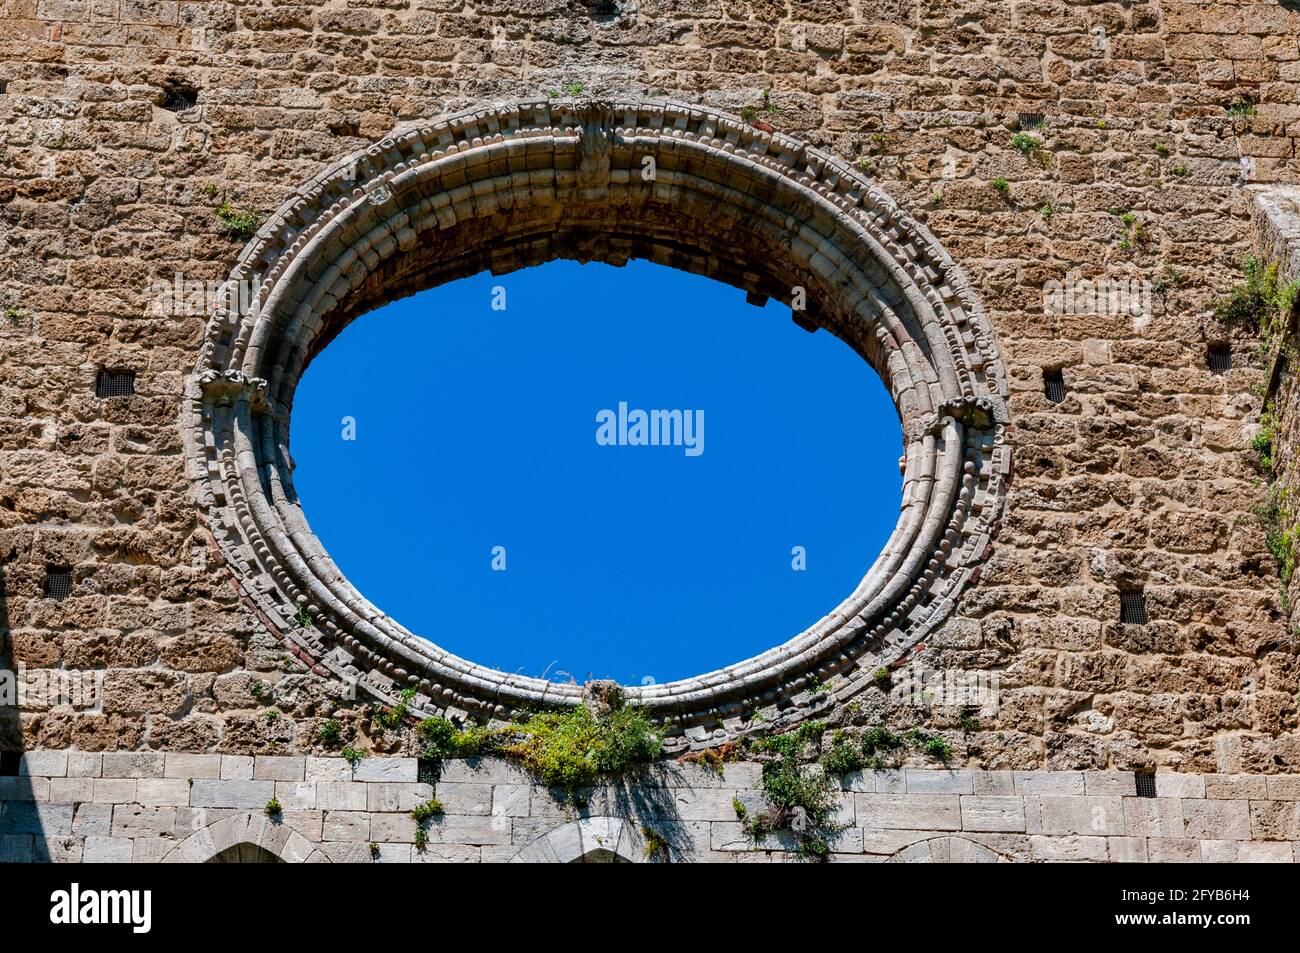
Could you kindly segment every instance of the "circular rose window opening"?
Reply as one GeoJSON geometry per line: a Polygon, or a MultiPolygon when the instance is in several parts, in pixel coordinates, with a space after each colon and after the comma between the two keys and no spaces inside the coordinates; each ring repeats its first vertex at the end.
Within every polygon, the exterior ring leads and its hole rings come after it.
{"type": "Polygon", "coordinates": [[[291,435],[295,487],[314,534],[355,587],[405,628],[450,651],[500,670],[562,681],[596,678],[641,686],[698,675],[759,654],[802,630],[850,593],[878,555],[899,519],[902,435],[893,402],[876,372],[838,337],[799,329],[785,305],[753,306],[733,286],[636,259],[623,268],[559,260],[499,277],[484,272],[391,303],[350,323],[308,366],[294,395],[291,435]]]}
{"type": "MultiPolygon", "coordinates": [[[[383,701],[412,689],[415,712],[465,712],[502,718],[531,708],[580,704],[586,672],[574,673],[575,683],[499,668],[420,637],[367,598],[311,530],[295,485],[288,422],[302,371],[355,319],[408,296],[489,270],[505,282],[520,270],[560,259],[620,265],[639,259],[740,287],[752,302],[780,301],[803,328],[827,330],[875,368],[893,400],[903,433],[902,506],[888,540],[853,588],[806,627],[748,658],[703,673],[628,687],[626,694],[693,742],[733,736],[756,706],[777,705],[794,721],[864,690],[878,667],[898,661],[950,618],[964,589],[976,580],[997,530],[1011,460],[1005,441],[1007,384],[994,337],[966,278],[930,233],[849,164],[797,141],[708,109],[667,102],[562,100],[490,105],[404,131],[322,171],[271,217],[239,256],[225,305],[211,317],[184,411],[186,456],[202,518],[258,624],[311,666],[383,701]]],[[[610,392],[608,402],[666,403],[657,409],[693,409],[689,393],[676,400],[610,392]]],[[[727,433],[705,411],[704,467],[727,433]]],[[[843,440],[879,441],[879,420],[867,414],[843,440]]],[[[717,639],[717,632],[692,616],[681,632],[704,643],[717,639]]],[[[745,591],[728,617],[743,619],[759,594],[745,591]]],[[[528,563],[503,539],[508,576],[528,563]]],[[[456,644],[484,645],[492,630],[480,625],[456,644]]],[[[620,453],[663,448],[597,447],[611,466],[620,453]]],[[[653,594],[638,592],[619,615],[636,614],[653,594]]],[[[856,539],[862,560],[878,550],[873,538],[856,539]]],[[[817,484],[803,480],[772,506],[817,484]]],[[[391,371],[382,367],[356,370],[374,380],[391,371]]],[[[852,511],[837,525],[853,529],[852,511]]]]}

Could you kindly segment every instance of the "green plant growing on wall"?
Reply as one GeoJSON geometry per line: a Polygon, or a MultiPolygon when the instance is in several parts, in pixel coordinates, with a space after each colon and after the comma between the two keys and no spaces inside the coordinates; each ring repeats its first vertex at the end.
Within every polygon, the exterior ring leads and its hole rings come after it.
{"type": "Polygon", "coordinates": [[[282,806],[276,797],[272,797],[266,804],[264,808],[265,815],[273,819],[278,818],[282,815],[282,806]]]}
{"type": "Polygon", "coordinates": [[[1149,237],[1143,222],[1132,212],[1124,212],[1119,215],[1123,227],[1122,236],[1119,246],[1121,250],[1128,251],[1146,245],[1149,237]]]}
{"type": "Polygon", "coordinates": [[[386,729],[396,729],[404,725],[409,712],[409,706],[417,694],[415,688],[407,688],[399,692],[397,704],[391,706],[377,705],[372,709],[372,722],[386,729]]]}
{"type": "Polygon", "coordinates": [[[888,668],[882,666],[875,669],[872,674],[872,680],[875,685],[883,690],[888,690],[892,683],[892,677],[888,668]]]}
{"type": "Polygon", "coordinates": [[[340,740],[342,732],[342,725],[338,719],[331,718],[324,721],[318,728],[318,737],[323,743],[331,745],[335,744],[340,740]]]}
{"type": "Polygon", "coordinates": [[[572,97],[580,95],[585,88],[583,83],[575,81],[567,83],[563,88],[567,95],[572,97]]]}
{"type": "Polygon", "coordinates": [[[1028,156],[1038,151],[1041,147],[1041,143],[1038,138],[1028,133],[1022,132],[1016,132],[1010,139],[1010,147],[1023,155],[1028,156]]]}
{"type": "Polygon", "coordinates": [[[1055,213],[1054,207],[1049,203],[1042,206],[1039,210],[1040,216],[1045,220],[1050,220],[1055,213]]]}
{"type": "Polygon", "coordinates": [[[248,240],[256,233],[261,224],[261,217],[256,211],[236,208],[227,201],[224,201],[213,211],[220,224],[222,234],[230,238],[241,240],[248,240]]]}
{"type": "Polygon", "coordinates": [[[1006,178],[998,177],[991,181],[991,186],[1005,197],[1009,195],[1009,190],[1010,184],[1006,178]]]}
{"type": "Polygon", "coordinates": [[[433,759],[493,754],[515,760],[548,786],[565,789],[571,795],[601,778],[620,776],[656,759],[661,751],[661,737],[642,708],[625,704],[620,692],[612,701],[609,712],[597,715],[584,704],[560,711],[537,712],[506,726],[457,728],[444,718],[429,718],[418,727],[425,744],[425,756],[433,759]]]}
{"type": "Polygon", "coordinates": [[[641,831],[644,843],[644,857],[649,860],[667,860],[669,856],[669,842],[664,836],[654,829],[647,826],[642,826],[641,831]]]}
{"type": "Polygon", "coordinates": [[[252,697],[256,700],[260,701],[264,696],[266,692],[264,683],[259,679],[254,678],[250,684],[249,690],[252,697]]]}
{"type": "Polygon", "coordinates": [[[348,761],[350,765],[354,770],[361,760],[366,757],[366,753],[349,745],[344,747],[340,753],[343,758],[348,761]]]}
{"type": "Polygon", "coordinates": [[[1248,97],[1242,97],[1232,102],[1226,109],[1228,116],[1235,120],[1243,119],[1255,116],[1257,113],[1257,108],[1254,102],[1248,97]]]}
{"type": "Polygon", "coordinates": [[[762,768],[761,783],[768,806],[760,812],[747,813],[743,822],[747,833],[756,838],[781,831],[789,831],[796,838],[798,854],[812,858],[824,857],[829,851],[828,837],[843,828],[833,817],[841,799],[838,781],[820,765],[801,763],[801,757],[810,745],[819,741],[826,728],[823,722],[808,722],[793,731],[750,741],[750,749],[766,760],[762,768]]]}
{"type": "Polygon", "coordinates": [[[6,304],[3,309],[3,320],[7,323],[13,326],[17,326],[22,322],[28,320],[31,316],[30,312],[25,309],[11,304],[6,304]]]}
{"type": "Polygon", "coordinates": [[[378,842],[369,842],[369,849],[372,859],[378,859],[380,855],[380,848],[378,842]]]}
{"type": "Polygon", "coordinates": [[[280,713],[274,709],[270,709],[265,711],[263,716],[268,725],[272,725],[278,722],[280,717],[280,713]]]}
{"type": "Polygon", "coordinates": [[[1168,157],[1170,154],[1170,150],[1169,146],[1163,143],[1156,143],[1153,150],[1161,157],[1168,157]]]}
{"type": "Polygon", "coordinates": [[[1215,302],[1214,311],[1216,317],[1226,323],[1239,326],[1260,335],[1260,358],[1267,361],[1279,347],[1289,327],[1289,318],[1300,295],[1300,278],[1285,285],[1281,282],[1277,263],[1262,264],[1254,255],[1248,255],[1242,262],[1243,280],[1227,288],[1215,302]]]}
{"type": "Polygon", "coordinates": [[[426,801],[416,806],[411,812],[411,816],[418,823],[423,824],[445,814],[445,808],[438,798],[432,797],[426,801]]]}

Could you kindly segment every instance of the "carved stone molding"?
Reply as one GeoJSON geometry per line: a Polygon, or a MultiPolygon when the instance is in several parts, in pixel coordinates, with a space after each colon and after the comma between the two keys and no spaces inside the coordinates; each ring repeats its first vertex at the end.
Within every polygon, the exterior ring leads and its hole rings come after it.
{"type": "Polygon", "coordinates": [[[666,684],[628,687],[626,694],[665,722],[680,743],[709,744],[741,733],[753,708],[780,702],[804,717],[862,691],[876,668],[896,660],[947,620],[995,535],[1010,467],[1004,371],[989,324],[963,273],[929,233],[851,165],[794,139],[705,108],[671,102],[554,100],[492,105],[405,130],[325,169],[273,215],[241,253],[230,282],[261,280],[250,308],[227,302],[213,315],[185,406],[186,451],[199,505],[245,599],[308,662],[382,699],[413,686],[418,712],[453,711],[500,718],[536,706],[581,704],[583,688],[504,673],[458,658],[397,624],[352,587],[311,532],[293,491],[286,411],[304,366],[349,320],[397,297],[487,268],[500,273],[563,256],[623,263],[639,256],[727,281],[759,297],[808,301],[799,323],[837,333],[881,373],[898,407],[905,437],[903,501],[898,527],[858,587],[819,621],[767,652],[720,670],[666,684]],[[294,625],[303,606],[315,625],[294,625]],[[808,691],[824,681],[831,693],[808,691]]]}

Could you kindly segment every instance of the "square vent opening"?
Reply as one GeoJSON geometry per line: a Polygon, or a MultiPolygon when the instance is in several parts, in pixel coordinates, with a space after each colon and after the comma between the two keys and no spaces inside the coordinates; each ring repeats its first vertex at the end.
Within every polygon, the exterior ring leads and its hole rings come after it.
{"type": "Polygon", "coordinates": [[[135,372],[127,370],[117,370],[101,369],[97,375],[95,393],[97,398],[113,398],[135,395],[135,372]]]}
{"type": "Polygon", "coordinates": [[[13,777],[18,776],[22,753],[18,751],[0,751],[0,776],[5,777],[13,777]]]}
{"type": "Polygon", "coordinates": [[[1135,774],[1136,786],[1136,795],[1139,797],[1152,798],[1156,798],[1156,785],[1154,772],[1139,772],[1135,774]]]}
{"type": "Polygon", "coordinates": [[[1226,344],[1219,343],[1210,345],[1207,351],[1207,363],[1210,370],[1216,373],[1224,373],[1232,368],[1232,355],[1231,348],[1226,344]]]}
{"type": "Polygon", "coordinates": [[[1144,591],[1139,589],[1121,591],[1121,622],[1125,624],[1144,624],[1148,623],[1148,617],[1144,591]]]}
{"type": "Polygon", "coordinates": [[[1025,130],[1041,128],[1044,123],[1044,115],[1040,113],[1035,113],[1021,112],[1017,114],[1017,121],[1020,128],[1025,130]]]}
{"type": "Polygon", "coordinates": [[[1047,400],[1054,403],[1059,403],[1063,401],[1065,396],[1065,388],[1062,369],[1053,369],[1051,370],[1044,370],[1043,375],[1044,389],[1047,400]]]}
{"type": "Polygon", "coordinates": [[[43,590],[45,597],[60,602],[66,599],[70,594],[72,587],[72,569],[60,567],[47,567],[43,590]]]}

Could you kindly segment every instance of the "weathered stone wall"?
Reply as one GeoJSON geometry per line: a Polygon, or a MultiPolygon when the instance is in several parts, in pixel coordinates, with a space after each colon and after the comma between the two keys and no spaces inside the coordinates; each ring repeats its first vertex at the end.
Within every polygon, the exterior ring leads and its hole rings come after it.
{"type": "MultiPolygon", "coordinates": [[[[0,861],[113,862],[206,862],[225,851],[252,843],[289,862],[558,862],[589,861],[762,862],[798,859],[789,835],[770,835],[756,842],[742,829],[734,804],[761,810],[758,763],[726,763],[721,773],[694,765],[663,767],[635,786],[586,789],[580,809],[503,760],[447,761],[437,784],[418,783],[416,758],[372,758],[352,766],[341,758],[159,753],[41,752],[27,755],[22,777],[0,779],[1,816],[0,861]],[[424,848],[414,848],[416,823],[409,812],[436,793],[447,813],[428,823],[424,848]],[[269,818],[263,809],[274,796],[283,813],[269,818]],[[665,846],[647,855],[647,830],[665,846]]],[[[1300,862],[1300,781],[1290,776],[1158,774],[1155,797],[1136,797],[1132,771],[948,771],[911,769],[848,774],[835,821],[844,828],[830,842],[833,861],[954,862],[1300,862]]]]}
{"type": "Polygon", "coordinates": [[[414,754],[409,738],[370,731],[364,709],[286,652],[281,635],[243,607],[200,524],[182,461],[180,423],[183,382],[194,366],[205,317],[155,316],[151,286],[181,271],[189,278],[224,279],[242,243],[222,236],[212,210],[220,200],[269,213],[332,160],[406,123],[474,103],[543,94],[580,82],[589,94],[661,94],[742,112],[854,161],[925,222],[972,279],[996,331],[1009,376],[1015,472],[1000,537],[952,623],[923,649],[931,667],[999,673],[1000,707],[970,731],[959,729],[960,707],[919,708],[878,693],[839,719],[927,723],[950,738],[959,759],[975,768],[1286,773],[1300,771],[1296,658],[1278,607],[1276,576],[1252,510],[1262,493],[1246,447],[1265,370],[1250,363],[1255,343],[1211,320],[1208,304],[1253,243],[1245,181],[1296,181],[1300,14],[1276,3],[1184,4],[705,2],[621,4],[613,15],[559,3],[392,0],[311,6],[8,0],[0,30],[4,172],[0,179],[0,295],[10,310],[0,328],[0,570],[3,574],[4,667],[106,671],[102,706],[4,713],[2,748],[262,755],[325,752],[318,726],[336,716],[354,745],[414,754]],[[1160,281],[1153,317],[1043,314],[1043,286],[1077,268],[1085,275],[1138,275],[1160,281]],[[104,367],[136,370],[136,397],[96,400],[95,373],[104,367]],[[1018,113],[1044,113],[1041,150],[1025,156],[1009,146],[1018,113]],[[1120,624],[1119,589],[1144,586],[1151,622],[1120,624]],[[72,568],[73,592],[62,603],[43,597],[47,567],[72,568]],[[1233,342],[1235,369],[1217,376],[1205,366],[1208,343],[1233,342]],[[165,87],[180,82],[198,91],[196,107],[163,109],[165,87]],[[1043,370],[1063,369],[1065,401],[1045,400],[1043,370]]]}

